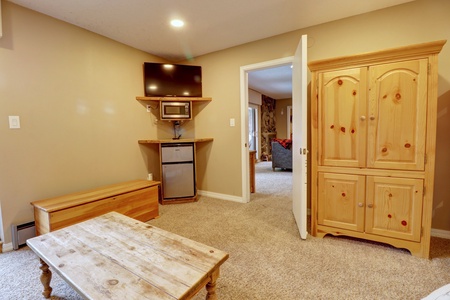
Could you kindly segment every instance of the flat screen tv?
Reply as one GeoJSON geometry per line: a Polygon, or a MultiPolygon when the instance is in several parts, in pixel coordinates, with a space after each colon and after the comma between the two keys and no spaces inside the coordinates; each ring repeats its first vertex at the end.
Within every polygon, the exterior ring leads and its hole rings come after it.
{"type": "Polygon", "coordinates": [[[145,96],[150,97],[202,97],[202,77],[201,66],[158,63],[144,62],[144,76],[145,96]]]}

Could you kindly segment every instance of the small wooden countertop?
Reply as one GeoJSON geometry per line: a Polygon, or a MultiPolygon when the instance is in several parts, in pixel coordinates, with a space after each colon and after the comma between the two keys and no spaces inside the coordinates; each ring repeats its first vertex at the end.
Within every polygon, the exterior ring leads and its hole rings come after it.
{"type": "Polygon", "coordinates": [[[152,140],[139,140],[138,143],[141,144],[153,144],[172,143],[194,143],[205,142],[209,142],[213,141],[213,138],[194,138],[192,139],[172,139],[152,140]]]}

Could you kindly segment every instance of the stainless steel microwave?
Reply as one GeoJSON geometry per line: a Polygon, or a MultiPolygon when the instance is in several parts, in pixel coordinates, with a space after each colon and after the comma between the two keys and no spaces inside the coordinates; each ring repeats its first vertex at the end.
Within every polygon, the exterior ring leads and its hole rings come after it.
{"type": "Polygon", "coordinates": [[[164,120],[172,120],[191,119],[191,101],[179,101],[175,102],[169,101],[162,101],[160,107],[161,105],[161,119],[164,120]]]}

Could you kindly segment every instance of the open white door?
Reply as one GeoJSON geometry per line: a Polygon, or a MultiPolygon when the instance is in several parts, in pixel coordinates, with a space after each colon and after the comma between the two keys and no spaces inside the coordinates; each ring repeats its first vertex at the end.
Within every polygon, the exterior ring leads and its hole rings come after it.
{"type": "Polygon", "coordinates": [[[292,146],[293,160],[294,165],[292,182],[293,190],[293,213],[302,239],[306,239],[307,235],[307,145],[307,134],[308,130],[307,113],[307,35],[302,35],[300,42],[294,56],[292,74],[293,82],[292,87],[293,133],[293,142],[292,146]]]}

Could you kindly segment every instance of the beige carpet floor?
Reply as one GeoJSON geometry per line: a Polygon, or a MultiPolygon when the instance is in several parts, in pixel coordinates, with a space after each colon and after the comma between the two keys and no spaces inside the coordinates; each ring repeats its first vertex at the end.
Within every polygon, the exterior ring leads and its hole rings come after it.
{"type": "MultiPolygon", "coordinates": [[[[381,244],[348,238],[328,237],[321,239],[308,236],[307,240],[300,240],[291,209],[291,173],[284,171],[273,172],[269,162],[257,163],[256,193],[252,195],[251,202],[247,204],[202,197],[195,203],[160,206],[160,218],[150,221],[152,225],[159,227],[228,252],[230,256],[222,267],[217,286],[219,299],[400,299],[420,299],[436,289],[450,282],[450,239],[431,238],[431,260],[412,257],[408,251],[381,244]]],[[[27,247],[17,251],[0,254],[0,299],[42,299],[38,260],[27,247]]],[[[54,299],[82,299],[55,274],[52,281],[54,299]]],[[[194,299],[204,299],[205,292],[201,291],[194,299]]]]}

